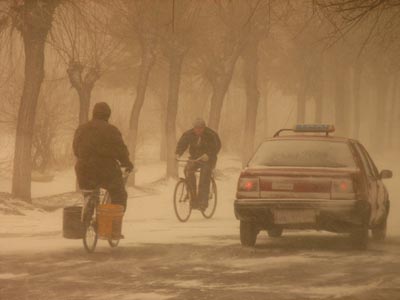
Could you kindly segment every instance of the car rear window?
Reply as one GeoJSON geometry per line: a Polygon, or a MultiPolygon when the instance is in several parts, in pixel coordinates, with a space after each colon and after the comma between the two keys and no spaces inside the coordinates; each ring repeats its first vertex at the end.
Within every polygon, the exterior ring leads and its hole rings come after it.
{"type": "Polygon", "coordinates": [[[344,142],[309,140],[276,140],[264,142],[258,149],[249,163],[249,166],[273,166],[296,167],[326,167],[335,168],[356,167],[354,159],[348,144],[344,142]]]}

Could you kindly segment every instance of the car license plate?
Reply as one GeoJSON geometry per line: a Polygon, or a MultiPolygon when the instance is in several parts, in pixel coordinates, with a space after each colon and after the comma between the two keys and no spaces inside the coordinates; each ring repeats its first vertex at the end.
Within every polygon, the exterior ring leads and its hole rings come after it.
{"type": "Polygon", "coordinates": [[[289,182],[282,182],[276,181],[278,182],[272,182],[272,190],[279,190],[290,191],[294,189],[294,184],[289,182]]]}
{"type": "Polygon", "coordinates": [[[286,210],[282,209],[278,209],[273,211],[274,217],[274,223],[277,224],[312,224],[316,222],[316,213],[314,210],[310,209],[290,209],[286,210]]]}

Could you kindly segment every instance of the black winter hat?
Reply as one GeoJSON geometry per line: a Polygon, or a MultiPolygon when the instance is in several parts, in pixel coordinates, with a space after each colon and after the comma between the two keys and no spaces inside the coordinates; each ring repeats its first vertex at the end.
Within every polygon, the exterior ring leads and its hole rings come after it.
{"type": "Polygon", "coordinates": [[[107,103],[103,102],[98,102],[100,103],[96,103],[93,109],[93,119],[98,119],[108,121],[108,120],[110,117],[111,113],[111,109],[109,105],[107,103]]]}

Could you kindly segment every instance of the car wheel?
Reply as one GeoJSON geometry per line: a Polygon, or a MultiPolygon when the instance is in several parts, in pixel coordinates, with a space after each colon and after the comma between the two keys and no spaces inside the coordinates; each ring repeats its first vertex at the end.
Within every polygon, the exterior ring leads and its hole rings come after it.
{"type": "Polygon", "coordinates": [[[274,227],[272,228],[267,230],[268,234],[269,237],[274,238],[278,238],[282,236],[283,230],[283,229],[278,227],[274,227]]]}
{"type": "Polygon", "coordinates": [[[376,227],[371,230],[372,236],[372,238],[376,241],[381,241],[385,240],[386,236],[387,226],[387,220],[385,220],[382,224],[376,227]]]}
{"type": "Polygon", "coordinates": [[[390,204],[389,199],[386,203],[386,215],[385,219],[382,223],[371,230],[372,236],[372,238],[376,241],[381,241],[385,240],[386,236],[387,228],[387,219],[389,214],[390,208],[390,204]]]}
{"type": "Polygon", "coordinates": [[[258,231],[253,223],[244,221],[240,221],[240,236],[241,244],[244,246],[249,247],[253,247],[255,246],[258,233],[258,231]]]}
{"type": "Polygon", "coordinates": [[[366,227],[361,227],[359,228],[353,229],[353,230],[350,235],[351,241],[351,243],[354,249],[361,250],[365,250],[367,249],[368,241],[368,228],[366,227]]]}

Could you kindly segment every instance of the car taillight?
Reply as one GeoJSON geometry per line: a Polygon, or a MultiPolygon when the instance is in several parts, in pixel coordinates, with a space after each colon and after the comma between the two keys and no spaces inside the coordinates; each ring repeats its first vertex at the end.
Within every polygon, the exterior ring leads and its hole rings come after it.
{"type": "Polygon", "coordinates": [[[332,198],[335,199],[347,199],[354,198],[354,194],[355,194],[353,181],[350,179],[343,178],[345,179],[336,179],[332,181],[331,192],[332,198]]]}
{"type": "Polygon", "coordinates": [[[332,192],[343,193],[352,193],[354,192],[352,180],[348,179],[338,179],[340,180],[336,180],[332,181],[332,192]]]}
{"type": "Polygon", "coordinates": [[[239,181],[239,185],[238,187],[239,191],[246,192],[254,192],[259,190],[259,182],[258,178],[240,178],[239,181]]]}

